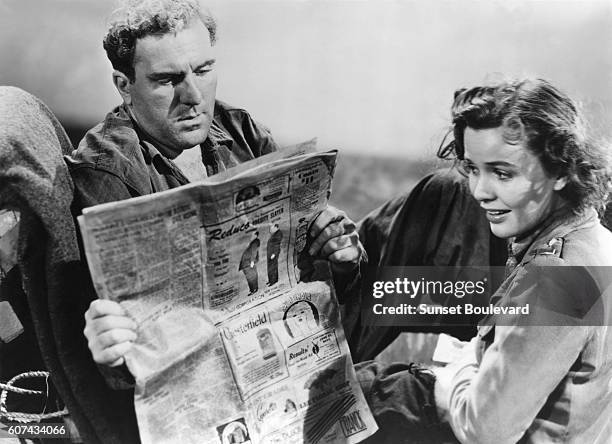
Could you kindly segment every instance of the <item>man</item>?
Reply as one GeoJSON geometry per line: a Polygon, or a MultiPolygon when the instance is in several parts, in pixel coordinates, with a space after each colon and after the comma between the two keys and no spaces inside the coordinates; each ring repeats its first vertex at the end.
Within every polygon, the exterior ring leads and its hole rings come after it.
{"type": "Polygon", "coordinates": [[[247,281],[249,291],[249,295],[256,293],[258,290],[258,276],[257,263],[259,260],[259,249],[260,245],[259,236],[259,232],[255,230],[254,236],[243,253],[239,265],[239,270],[243,272],[247,281]]]}
{"type": "Polygon", "coordinates": [[[278,263],[282,240],[283,236],[278,224],[276,223],[270,227],[270,236],[267,243],[267,262],[268,286],[272,286],[278,282],[278,263]]]}
{"type": "Polygon", "coordinates": [[[215,100],[217,79],[215,44],[216,26],[214,20],[192,0],[174,2],[142,1],[116,11],[104,42],[104,47],[113,66],[113,82],[124,103],[109,113],[102,123],[90,130],[73,154],[71,164],[76,190],[77,205],[81,208],[97,204],[161,191],[185,184],[278,149],[268,130],[254,121],[246,111],[215,100]],[[177,163],[188,166],[181,169],[177,163]],[[165,7],[168,15],[162,16],[165,7]]]}
{"type": "MultiPolygon", "coordinates": [[[[216,56],[214,47],[216,32],[215,20],[194,0],[143,0],[130,2],[115,12],[103,46],[113,66],[113,81],[124,103],[108,114],[103,122],[90,130],[68,161],[75,186],[74,211],[78,214],[84,207],[162,191],[211,175],[245,161],[273,151],[278,148],[267,129],[258,124],[244,111],[215,100],[217,78],[215,68],[216,56]]],[[[132,442],[139,440],[133,405],[133,382],[123,363],[123,357],[137,337],[136,327],[118,303],[97,299],[90,285],[92,304],[85,315],[86,323],[85,332],[90,350],[110,386],[125,394],[115,403],[114,428],[100,432],[99,441],[132,442]]],[[[327,258],[337,272],[354,269],[362,254],[354,224],[341,212],[330,208],[321,213],[308,229],[313,241],[309,250],[312,255],[327,258]]],[[[97,402],[107,402],[102,394],[97,402]]]]}

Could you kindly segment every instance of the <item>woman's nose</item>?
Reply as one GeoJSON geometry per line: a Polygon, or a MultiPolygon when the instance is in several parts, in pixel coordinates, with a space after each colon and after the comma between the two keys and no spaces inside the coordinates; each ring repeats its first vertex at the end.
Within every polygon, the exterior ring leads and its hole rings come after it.
{"type": "Polygon", "coordinates": [[[488,201],[494,199],[494,191],[491,183],[491,179],[485,174],[480,174],[482,175],[470,177],[470,186],[471,192],[474,198],[479,201],[488,201]]]}

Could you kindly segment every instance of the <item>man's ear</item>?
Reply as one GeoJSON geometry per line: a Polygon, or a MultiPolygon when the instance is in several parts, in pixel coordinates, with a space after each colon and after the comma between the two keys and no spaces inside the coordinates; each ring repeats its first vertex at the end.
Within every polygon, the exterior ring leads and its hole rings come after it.
{"type": "Polygon", "coordinates": [[[568,180],[567,176],[562,176],[558,178],[557,178],[554,184],[553,189],[556,191],[561,191],[567,184],[568,180]]]}
{"type": "Polygon", "coordinates": [[[131,105],[131,82],[129,78],[122,72],[114,69],[112,76],[114,84],[119,93],[122,97],[126,105],[131,105]]]}

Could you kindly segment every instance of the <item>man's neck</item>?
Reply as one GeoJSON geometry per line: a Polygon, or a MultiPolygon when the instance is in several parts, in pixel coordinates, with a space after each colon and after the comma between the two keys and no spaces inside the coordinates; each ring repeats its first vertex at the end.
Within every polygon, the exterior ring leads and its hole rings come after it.
{"type": "Polygon", "coordinates": [[[125,104],[125,108],[134,124],[145,139],[146,140],[154,145],[157,150],[165,157],[171,160],[173,160],[181,154],[175,154],[176,150],[165,144],[148,133],[144,128],[139,122],[134,113],[129,105],[125,104]]]}
{"type": "Polygon", "coordinates": [[[145,138],[149,142],[154,145],[161,155],[172,161],[181,171],[190,182],[200,181],[207,177],[206,171],[202,159],[201,150],[199,146],[195,146],[191,148],[184,150],[178,155],[168,156],[167,153],[173,153],[173,150],[169,149],[165,145],[145,131],[136,118],[130,107],[125,105],[129,115],[137,129],[145,138]]]}

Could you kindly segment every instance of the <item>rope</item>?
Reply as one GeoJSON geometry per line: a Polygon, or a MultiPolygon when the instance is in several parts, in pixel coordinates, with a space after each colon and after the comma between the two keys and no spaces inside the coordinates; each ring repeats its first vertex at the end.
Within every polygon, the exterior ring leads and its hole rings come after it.
{"type": "Polygon", "coordinates": [[[19,374],[14,377],[5,384],[0,382],[0,389],[2,389],[0,396],[0,418],[4,417],[11,421],[15,421],[24,423],[33,422],[39,422],[46,419],[61,417],[69,414],[66,408],[55,412],[35,414],[36,413],[8,412],[6,406],[6,399],[9,392],[28,395],[43,395],[48,396],[48,381],[49,373],[45,371],[32,371],[19,374]],[[38,377],[44,377],[47,385],[47,391],[32,390],[16,387],[12,384],[21,379],[30,378],[35,378],[38,377]]]}
{"type": "Polygon", "coordinates": [[[2,416],[6,417],[8,421],[12,421],[24,423],[39,422],[43,420],[62,417],[68,415],[68,410],[65,408],[60,411],[53,412],[44,414],[24,413],[18,412],[7,412],[2,414],[2,416]]]}
{"type": "Polygon", "coordinates": [[[39,390],[35,390],[25,389],[17,387],[14,387],[10,385],[2,383],[0,383],[0,388],[4,391],[9,391],[15,393],[21,394],[42,395],[46,393],[44,392],[39,390]]]}

